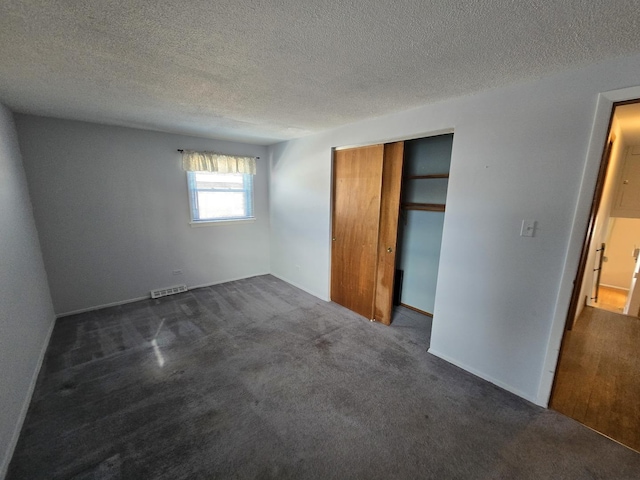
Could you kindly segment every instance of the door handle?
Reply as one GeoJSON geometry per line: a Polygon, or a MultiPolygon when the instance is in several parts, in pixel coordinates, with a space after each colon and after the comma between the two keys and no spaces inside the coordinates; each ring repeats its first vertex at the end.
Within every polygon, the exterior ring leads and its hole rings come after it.
{"type": "Polygon", "coordinates": [[[392,253],[393,251],[392,247],[388,247],[387,250],[387,252],[392,253]]]}

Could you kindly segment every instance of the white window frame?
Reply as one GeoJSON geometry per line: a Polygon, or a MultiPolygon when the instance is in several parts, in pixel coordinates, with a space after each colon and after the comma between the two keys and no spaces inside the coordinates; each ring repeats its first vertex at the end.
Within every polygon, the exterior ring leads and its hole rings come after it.
{"type": "Polygon", "coordinates": [[[198,191],[223,192],[230,192],[226,189],[198,189],[196,186],[196,174],[201,173],[216,173],[214,172],[207,172],[187,171],[187,182],[189,201],[190,219],[191,217],[190,226],[207,226],[237,224],[251,222],[255,221],[254,210],[254,184],[253,175],[249,174],[218,174],[221,175],[243,175],[243,190],[234,190],[235,192],[242,191],[245,195],[245,215],[235,217],[213,218],[200,218],[200,213],[198,207],[198,191]]]}

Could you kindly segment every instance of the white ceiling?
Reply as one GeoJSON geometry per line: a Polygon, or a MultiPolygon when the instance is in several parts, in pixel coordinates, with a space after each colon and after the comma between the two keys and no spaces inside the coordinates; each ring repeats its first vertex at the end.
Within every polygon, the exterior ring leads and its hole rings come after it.
{"type": "Polygon", "coordinates": [[[640,51],[640,9],[637,0],[377,0],[20,0],[0,0],[0,100],[14,111],[195,135],[267,144],[351,122],[566,69],[640,51]]]}

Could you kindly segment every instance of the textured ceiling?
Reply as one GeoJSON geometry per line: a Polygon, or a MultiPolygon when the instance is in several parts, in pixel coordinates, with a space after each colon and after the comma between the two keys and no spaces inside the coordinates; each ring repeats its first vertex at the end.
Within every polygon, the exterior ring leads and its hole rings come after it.
{"type": "Polygon", "coordinates": [[[394,1],[340,0],[118,0],[0,0],[0,100],[14,111],[267,144],[351,122],[566,69],[616,56],[640,52],[640,11],[637,0],[398,0],[394,1]]]}

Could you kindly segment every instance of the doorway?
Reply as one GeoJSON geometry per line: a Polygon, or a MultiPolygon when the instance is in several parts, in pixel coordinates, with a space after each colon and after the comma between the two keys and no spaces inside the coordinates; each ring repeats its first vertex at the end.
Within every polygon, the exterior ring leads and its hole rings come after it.
{"type": "Polygon", "coordinates": [[[640,305],[640,282],[636,282],[639,273],[640,241],[640,100],[614,104],[607,139],[593,201],[592,209],[564,334],[549,407],[566,415],[633,449],[640,451],[640,405],[637,400],[640,396],[640,320],[637,315],[640,305]]]}
{"type": "Polygon", "coordinates": [[[638,317],[638,308],[633,301],[632,294],[636,287],[635,277],[640,256],[640,218],[609,217],[605,244],[606,248],[601,266],[600,282],[596,284],[597,296],[590,304],[592,307],[626,315],[638,317]]]}

